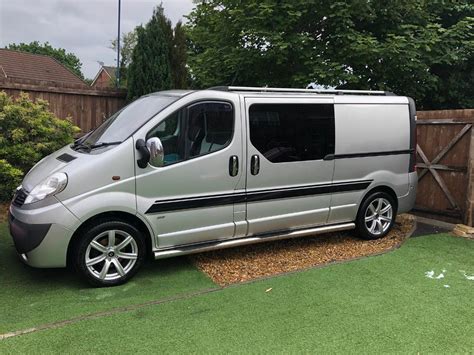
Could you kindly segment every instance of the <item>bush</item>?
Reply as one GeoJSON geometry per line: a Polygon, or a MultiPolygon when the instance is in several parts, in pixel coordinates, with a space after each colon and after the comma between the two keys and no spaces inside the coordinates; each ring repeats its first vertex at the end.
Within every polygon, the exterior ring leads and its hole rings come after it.
{"type": "Polygon", "coordinates": [[[16,187],[20,184],[23,173],[22,171],[14,167],[5,160],[0,158],[0,201],[6,201],[12,198],[12,194],[16,187]]]}
{"type": "Polygon", "coordinates": [[[28,94],[24,93],[15,99],[9,96],[4,92],[0,92],[0,200],[5,200],[11,197],[12,189],[17,186],[23,175],[40,159],[67,144],[73,141],[73,135],[79,132],[79,128],[73,125],[69,119],[58,119],[48,108],[48,102],[40,99],[34,101],[30,100],[28,94]]]}

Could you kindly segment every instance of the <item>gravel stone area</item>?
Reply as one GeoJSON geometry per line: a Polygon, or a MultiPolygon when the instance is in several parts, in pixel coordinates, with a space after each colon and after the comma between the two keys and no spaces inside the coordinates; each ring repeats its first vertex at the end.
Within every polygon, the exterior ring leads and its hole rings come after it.
{"type": "Polygon", "coordinates": [[[397,217],[396,223],[390,233],[382,239],[367,241],[359,239],[355,236],[354,231],[349,231],[316,235],[312,237],[304,237],[272,242],[263,243],[209,252],[192,255],[189,257],[198,268],[205,273],[216,283],[222,286],[238,283],[282,273],[291,272],[338,261],[342,261],[381,253],[399,246],[407,238],[415,223],[414,216],[404,214],[397,217]]]}

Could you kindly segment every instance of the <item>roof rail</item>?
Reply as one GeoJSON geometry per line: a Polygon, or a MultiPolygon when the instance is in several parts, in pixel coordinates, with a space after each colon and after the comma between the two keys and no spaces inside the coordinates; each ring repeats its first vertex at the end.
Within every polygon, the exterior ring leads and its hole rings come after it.
{"type": "Polygon", "coordinates": [[[348,90],[314,89],[283,88],[259,87],[250,87],[228,86],[217,86],[209,88],[210,90],[233,91],[263,92],[272,92],[295,93],[308,93],[329,94],[344,95],[342,94],[365,95],[393,96],[393,92],[383,91],[359,90],[348,90]]]}

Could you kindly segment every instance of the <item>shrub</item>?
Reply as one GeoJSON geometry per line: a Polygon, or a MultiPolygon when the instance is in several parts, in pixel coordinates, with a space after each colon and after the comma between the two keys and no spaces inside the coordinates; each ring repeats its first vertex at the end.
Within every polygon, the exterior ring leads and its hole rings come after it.
{"type": "Polygon", "coordinates": [[[35,101],[30,100],[28,94],[23,93],[16,99],[9,96],[4,92],[0,92],[0,191],[0,200],[11,198],[12,186],[15,187],[20,179],[37,161],[72,141],[75,133],[79,132],[79,128],[73,125],[69,119],[59,119],[49,110],[47,101],[39,99],[35,101]]]}
{"type": "Polygon", "coordinates": [[[0,201],[6,201],[12,197],[13,192],[20,182],[23,175],[22,171],[14,167],[10,164],[4,159],[0,159],[0,201]]]}

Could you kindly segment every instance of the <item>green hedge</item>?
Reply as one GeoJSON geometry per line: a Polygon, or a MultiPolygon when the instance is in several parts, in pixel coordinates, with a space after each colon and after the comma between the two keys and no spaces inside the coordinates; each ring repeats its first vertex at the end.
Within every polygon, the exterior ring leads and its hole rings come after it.
{"type": "Polygon", "coordinates": [[[58,119],[49,109],[47,101],[39,99],[32,101],[26,93],[22,93],[18,98],[12,98],[2,91],[0,95],[0,200],[5,201],[10,199],[15,188],[20,183],[22,178],[34,164],[45,156],[73,141],[73,136],[81,130],[72,124],[69,118],[65,119],[58,119]]]}

